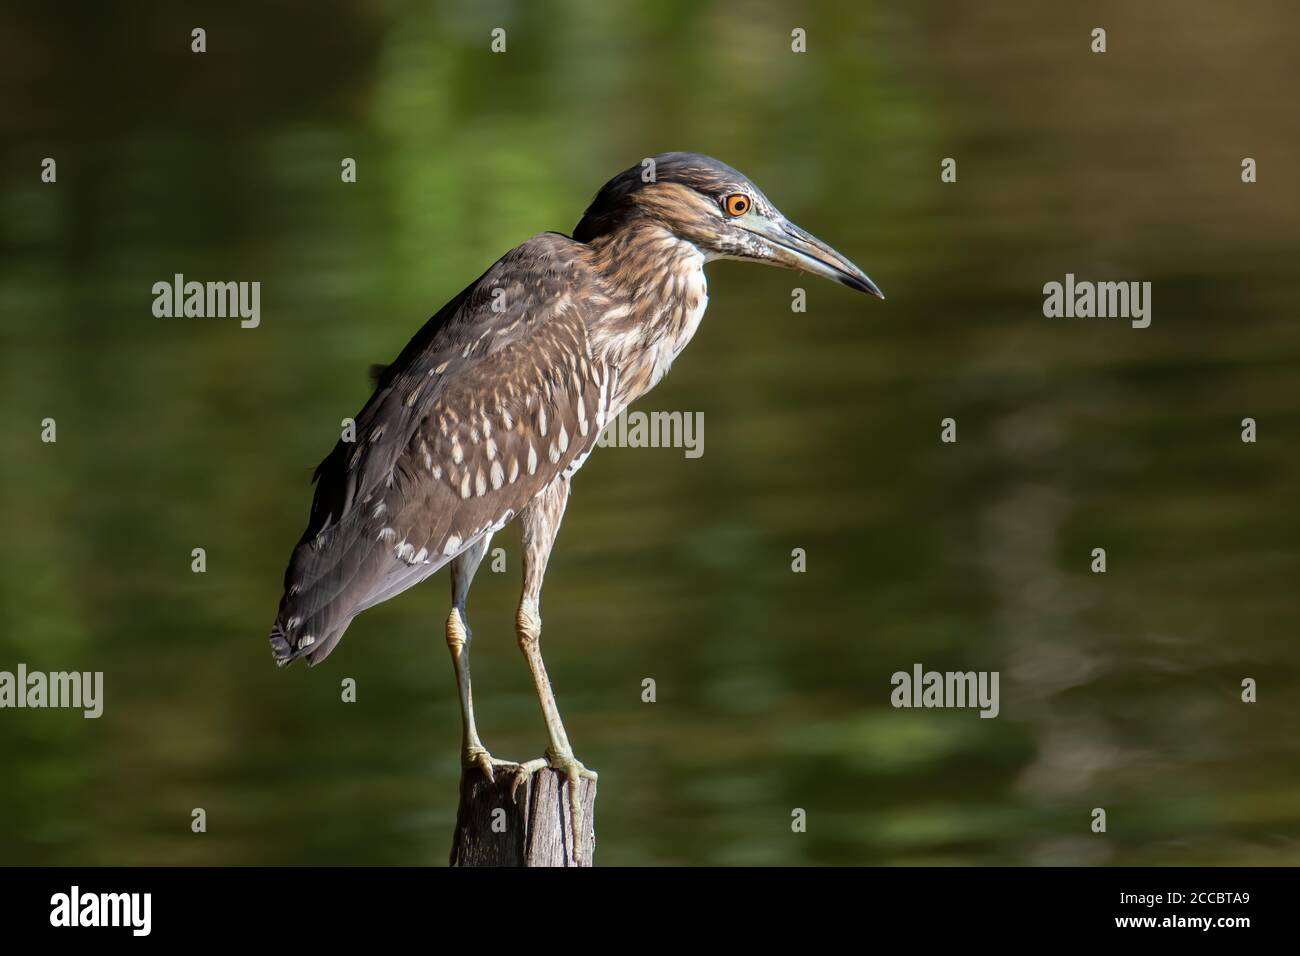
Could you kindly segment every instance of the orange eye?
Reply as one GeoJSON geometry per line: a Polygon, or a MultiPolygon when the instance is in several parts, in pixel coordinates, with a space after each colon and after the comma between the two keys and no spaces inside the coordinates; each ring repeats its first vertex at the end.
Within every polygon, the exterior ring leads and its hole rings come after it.
{"type": "Polygon", "coordinates": [[[733,217],[737,217],[743,215],[750,210],[751,200],[745,194],[737,193],[726,197],[723,203],[724,208],[727,214],[733,217]]]}

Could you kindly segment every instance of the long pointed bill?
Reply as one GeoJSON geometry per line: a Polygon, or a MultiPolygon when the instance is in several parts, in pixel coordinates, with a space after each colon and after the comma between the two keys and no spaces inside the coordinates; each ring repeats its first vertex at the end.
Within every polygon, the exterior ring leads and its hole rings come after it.
{"type": "Polygon", "coordinates": [[[794,224],[784,220],[777,222],[755,216],[743,222],[744,228],[767,241],[772,251],[772,263],[833,280],[850,288],[884,299],[883,293],[861,269],[823,242],[794,224]]]}

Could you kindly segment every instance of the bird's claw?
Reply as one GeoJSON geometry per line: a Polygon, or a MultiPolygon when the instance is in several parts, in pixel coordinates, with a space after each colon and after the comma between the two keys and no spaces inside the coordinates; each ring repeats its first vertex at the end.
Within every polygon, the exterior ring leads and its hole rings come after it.
{"type": "Polygon", "coordinates": [[[491,755],[488,751],[480,746],[468,746],[462,754],[462,766],[467,769],[479,769],[490,782],[495,783],[495,769],[500,768],[513,768],[518,766],[515,762],[496,758],[491,755]]]}
{"type": "Polygon", "coordinates": [[[587,768],[571,754],[563,755],[556,755],[548,750],[544,763],[551,768],[565,774],[571,785],[578,785],[581,778],[598,780],[598,773],[587,768]]]}
{"type": "Polygon", "coordinates": [[[514,776],[511,787],[511,800],[518,803],[518,789],[531,779],[532,774],[548,765],[545,759],[535,759],[515,765],[514,776]]]}

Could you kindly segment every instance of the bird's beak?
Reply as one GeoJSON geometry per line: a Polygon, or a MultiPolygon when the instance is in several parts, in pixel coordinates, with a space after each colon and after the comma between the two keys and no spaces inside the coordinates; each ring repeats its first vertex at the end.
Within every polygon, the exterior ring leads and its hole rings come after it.
{"type": "Polygon", "coordinates": [[[825,243],[783,218],[777,221],[751,214],[737,221],[741,227],[766,241],[771,253],[770,261],[776,264],[833,280],[850,288],[884,299],[884,295],[871,279],[857,266],[825,243]]]}

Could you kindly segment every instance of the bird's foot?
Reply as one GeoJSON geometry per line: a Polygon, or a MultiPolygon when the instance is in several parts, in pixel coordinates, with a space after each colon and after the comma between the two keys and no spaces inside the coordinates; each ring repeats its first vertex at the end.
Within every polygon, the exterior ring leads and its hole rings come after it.
{"type": "Polygon", "coordinates": [[[477,745],[470,745],[465,748],[462,754],[462,767],[467,768],[478,768],[490,782],[495,782],[495,773],[496,769],[511,770],[519,767],[518,762],[494,758],[484,747],[477,745]]]}
{"type": "Polygon", "coordinates": [[[561,753],[548,749],[545,758],[547,766],[565,775],[566,779],[572,832],[574,862],[578,864],[580,851],[584,843],[583,812],[583,804],[581,790],[583,778],[597,780],[599,775],[594,771],[588,769],[574,757],[571,752],[561,753]]]}

